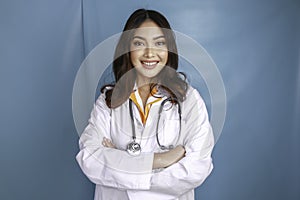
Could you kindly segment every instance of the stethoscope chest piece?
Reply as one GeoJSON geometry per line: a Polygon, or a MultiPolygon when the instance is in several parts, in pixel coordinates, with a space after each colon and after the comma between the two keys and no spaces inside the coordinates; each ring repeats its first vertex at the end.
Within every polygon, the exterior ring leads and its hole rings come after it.
{"type": "Polygon", "coordinates": [[[127,151],[130,155],[135,156],[136,156],[140,155],[141,151],[141,147],[140,144],[134,141],[130,142],[127,146],[127,151]]]}

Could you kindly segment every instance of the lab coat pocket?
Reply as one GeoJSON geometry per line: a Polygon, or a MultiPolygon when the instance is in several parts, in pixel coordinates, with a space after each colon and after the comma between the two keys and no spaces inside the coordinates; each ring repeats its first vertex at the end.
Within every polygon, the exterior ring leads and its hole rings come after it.
{"type": "Polygon", "coordinates": [[[164,121],[164,126],[158,136],[160,144],[164,146],[169,147],[170,145],[174,146],[174,147],[178,145],[179,136],[180,132],[180,120],[174,119],[167,119],[165,120],[164,121]]]}

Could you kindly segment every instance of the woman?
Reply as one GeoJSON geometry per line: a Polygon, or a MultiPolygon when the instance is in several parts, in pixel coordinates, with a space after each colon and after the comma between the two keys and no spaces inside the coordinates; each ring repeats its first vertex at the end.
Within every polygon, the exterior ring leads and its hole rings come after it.
{"type": "Polygon", "coordinates": [[[212,169],[211,151],[214,145],[213,135],[211,129],[205,104],[197,91],[187,84],[182,74],[177,72],[178,64],[177,48],[174,35],[168,22],[165,17],[156,11],[139,9],[130,16],[125,26],[115,51],[115,59],[113,63],[113,68],[116,84],[103,86],[101,94],[96,102],[87,127],[82,134],[79,141],[80,151],[76,158],[82,170],[91,181],[96,184],[95,195],[95,200],[111,200],[170,199],[189,200],[194,199],[194,188],[200,185],[210,173],[212,169]]]}

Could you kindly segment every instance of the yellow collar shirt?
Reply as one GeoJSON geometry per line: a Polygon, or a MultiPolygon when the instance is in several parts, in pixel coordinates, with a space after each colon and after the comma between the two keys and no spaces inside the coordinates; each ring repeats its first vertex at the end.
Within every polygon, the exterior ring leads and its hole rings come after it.
{"type": "Polygon", "coordinates": [[[147,101],[145,107],[144,106],[141,98],[139,93],[139,89],[137,89],[133,92],[131,93],[130,97],[129,97],[136,106],[138,108],[143,125],[145,125],[152,105],[153,104],[160,101],[163,98],[154,96],[152,96],[158,94],[157,89],[158,88],[154,88],[150,93],[147,99],[147,101]]]}

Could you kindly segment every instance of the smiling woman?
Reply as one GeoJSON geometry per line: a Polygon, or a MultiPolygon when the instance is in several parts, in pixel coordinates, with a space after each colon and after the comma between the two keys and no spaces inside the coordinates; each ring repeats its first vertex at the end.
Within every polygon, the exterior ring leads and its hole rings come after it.
{"type": "Polygon", "coordinates": [[[129,17],[116,48],[113,66],[116,84],[104,85],[101,94],[96,102],[88,124],[81,136],[79,141],[80,151],[77,156],[77,160],[82,170],[92,182],[96,183],[95,200],[120,199],[124,200],[157,199],[166,199],[189,200],[194,199],[194,188],[200,185],[213,169],[211,154],[214,144],[214,139],[205,105],[199,93],[187,83],[184,76],[176,71],[178,67],[178,57],[174,34],[166,18],[156,11],[140,9],[136,11],[129,17]]]}
{"type": "Polygon", "coordinates": [[[155,77],[163,68],[166,65],[168,57],[168,51],[165,40],[164,35],[159,27],[151,20],[146,20],[135,32],[134,37],[132,41],[130,49],[131,53],[131,61],[137,72],[137,87],[142,86],[150,83],[151,79],[155,77]]]}
{"type": "Polygon", "coordinates": [[[149,94],[147,91],[149,91],[149,85],[157,75],[164,67],[166,65],[168,57],[168,50],[166,44],[164,35],[161,29],[151,20],[146,20],[148,21],[143,22],[141,26],[136,30],[131,44],[130,51],[130,58],[133,65],[136,71],[136,83],[138,88],[144,88],[144,92],[140,92],[141,97],[143,101],[143,105],[145,105],[149,94]]]}

